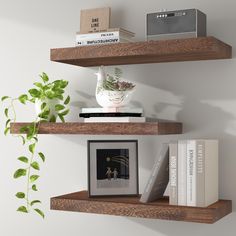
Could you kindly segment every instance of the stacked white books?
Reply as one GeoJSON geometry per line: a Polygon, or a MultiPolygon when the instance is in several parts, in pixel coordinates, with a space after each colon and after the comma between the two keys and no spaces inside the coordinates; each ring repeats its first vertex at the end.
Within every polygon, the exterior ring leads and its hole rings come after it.
{"type": "Polygon", "coordinates": [[[143,109],[141,108],[132,108],[124,107],[122,108],[82,108],[80,115],[79,113],[80,121],[81,122],[106,122],[104,123],[111,122],[115,122],[113,123],[120,122],[144,122],[147,120],[146,119],[143,115],[143,109]]]}
{"type": "Polygon", "coordinates": [[[212,140],[199,139],[195,140],[180,140],[177,142],[173,142],[169,144],[169,171],[170,193],[170,201],[169,199],[171,205],[179,205],[199,207],[206,207],[218,201],[218,140],[212,140]]]}
{"type": "Polygon", "coordinates": [[[76,45],[79,46],[97,45],[100,44],[107,44],[123,42],[132,42],[132,40],[135,35],[134,33],[124,29],[120,28],[110,28],[106,30],[108,31],[91,33],[82,34],[78,32],[76,35],[76,45]]]}

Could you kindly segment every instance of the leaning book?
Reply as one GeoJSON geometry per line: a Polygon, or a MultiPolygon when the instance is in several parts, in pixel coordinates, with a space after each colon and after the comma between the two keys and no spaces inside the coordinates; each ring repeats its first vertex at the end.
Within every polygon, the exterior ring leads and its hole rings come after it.
{"type": "Polygon", "coordinates": [[[140,202],[145,203],[154,201],[159,198],[163,197],[165,191],[168,184],[169,178],[169,148],[168,144],[163,144],[159,157],[156,161],[153,167],[151,174],[147,183],[144,191],[140,199],[140,202]]]}

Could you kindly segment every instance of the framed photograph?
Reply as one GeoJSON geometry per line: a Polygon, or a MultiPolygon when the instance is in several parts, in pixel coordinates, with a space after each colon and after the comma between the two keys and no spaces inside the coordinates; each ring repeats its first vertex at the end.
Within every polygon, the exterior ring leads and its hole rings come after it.
{"type": "Polygon", "coordinates": [[[126,196],[131,195],[135,196],[139,194],[138,185],[138,140],[88,140],[88,189],[90,197],[97,196],[126,196]]]}

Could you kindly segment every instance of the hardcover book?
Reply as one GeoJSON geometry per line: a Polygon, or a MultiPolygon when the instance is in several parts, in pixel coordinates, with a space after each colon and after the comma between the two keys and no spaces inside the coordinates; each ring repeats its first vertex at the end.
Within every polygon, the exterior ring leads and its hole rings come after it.
{"type": "Polygon", "coordinates": [[[187,146],[187,205],[189,206],[202,207],[206,207],[218,201],[218,140],[206,140],[201,139],[197,140],[189,140],[187,146]]]}
{"type": "Polygon", "coordinates": [[[142,123],[146,121],[146,118],[144,117],[91,117],[89,118],[84,118],[84,122],[88,123],[89,122],[112,122],[116,123],[123,122],[138,122],[136,123],[142,122],[142,123]]]}
{"type": "Polygon", "coordinates": [[[133,113],[117,112],[111,112],[109,113],[81,113],[80,112],[79,117],[87,118],[94,117],[141,117],[142,114],[140,113],[133,113]]]}
{"type": "Polygon", "coordinates": [[[169,200],[169,204],[172,205],[178,205],[178,170],[177,166],[178,162],[178,146],[177,142],[171,142],[169,145],[169,175],[170,187],[169,200]]]}
{"type": "Polygon", "coordinates": [[[178,143],[178,205],[187,205],[187,140],[179,140],[178,143]]]}
{"type": "Polygon", "coordinates": [[[143,113],[143,108],[134,108],[126,107],[110,108],[105,108],[97,107],[99,108],[94,107],[96,108],[82,108],[81,113],[111,113],[109,112],[114,113],[118,112],[122,113],[122,112],[126,113],[130,112],[131,113],[143,113]]]}
{"type": "Polygon", "coordinates": [[[147,183],[144,191],[140,199],[140,202],[147,203],[147,202],[151,202],[162,197],[165,191],[169,181],[169,148],[168,144],[163,144],[159,157],[156,161],[153,167],[151,174],[147,183]]]}

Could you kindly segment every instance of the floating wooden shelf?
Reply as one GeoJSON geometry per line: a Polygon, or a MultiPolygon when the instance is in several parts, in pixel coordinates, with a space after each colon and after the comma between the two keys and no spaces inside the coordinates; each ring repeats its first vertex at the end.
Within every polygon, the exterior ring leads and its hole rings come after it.
{"type": "MultiPolygon", "coordinates": [[[[104,135],[157,135],[178,134],[182,134],[182,124],[177,122],[163,121],[159,121],[155,122],[135,123],[85,123],[81,122],[69,123],[40,123],[39,133],[42,134],[81,134],[104,135]]],[[[11,133],[20,133],[20,128],[31,123],[11,123],[11,133]]]]}
{"type": "Polygon", "coordinates": [[[86,67],[92,66],[109,65],[118,65],[133,64],[152,63],[186,61],[221,59],[228,59],[232,57],[232,47],[213,37],[201,37],[199,38],[182,39],[168,40],[152,41],[110,44],[104,45],[98,45],[78,47],[51,49],[51,60],[57,62],[86,67]]]}
{"type": "Polygon", "coordinates": [[[206,208],[193,207],[177,206],[173,206],[168,204],[168,198],[164,198],[157,201],[151,203],[145,204],[139,202],[139,197],[106,197],[89,198],[87,191],[78,192],[56,197],[51,198],[51,209],[55,210],[72,211],[89,213],[102,214],[145,218],[162,219],[168,220],[183,221],[203,223],[213,223],[232,212],[232,202],[229,200],[220,200],[214,204],[206,208]]]}

